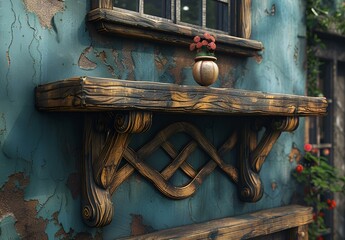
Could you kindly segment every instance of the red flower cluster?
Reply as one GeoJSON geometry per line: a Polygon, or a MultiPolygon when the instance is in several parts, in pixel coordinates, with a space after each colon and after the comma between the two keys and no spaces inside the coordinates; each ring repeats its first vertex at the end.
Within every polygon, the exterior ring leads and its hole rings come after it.
{"type": "Polygon", "coordinates": [[[319,236],[315,239],[318,240],[324,240],[324,237],[323,236],[319,236]]]}
{"type": "Polygon", "coordinates": [[[329,209],[334,209],[336,206],[336,202],[333,198],[333,200],[329,199],[326,200],[328,201],[326,201],[329,207],[329,209]]]}
{"type": "Polygon", "coordinates": [[[193,40],[193,43],[190,44],[190,50],[192,51],[196,49],[197,49],[197,51],[207,50],[211,52],[212,52],[216,49],[215,38],[215,37],[210,34],[206,32],[202,37],[198,36],[195,36],[193,40]]]}
{"type": "Polygon", "coordinates": [[[303,165],[299,164],[296,166],[296,171],[297,173],[301,173],[304,169],[303,165]]]}

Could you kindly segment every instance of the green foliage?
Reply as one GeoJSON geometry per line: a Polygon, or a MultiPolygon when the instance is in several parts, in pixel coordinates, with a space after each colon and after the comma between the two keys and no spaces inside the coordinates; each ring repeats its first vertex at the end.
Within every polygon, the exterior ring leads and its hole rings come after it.
{"type": "Polygon", "coordinates": [[[317,32],[315,30],[336,32],[335,33],[343,35],[345,34],[345,2],[339,7],[333,10],[333,7],[330,5],[333,1],[313,0],[307,0],[306,13],[307,39],[307,80],[308,82],[307,87],[308,95],[313,96],[318,96],[322,95],[317,85],[320,66],[321,64],[320,60],[316,56],[316,47],[324,47],[319,37],[317,32]]]}
{"type": "Polygon", "coordinates": [[[306,152],[303,162],[296,167],[296,171],[292,174],[300,184],[301,183],[304,189],[304,200],[307,205],[314,207],[314,222],[309,227],[309,235],[310,239],[316,239],[327,232],[327,228],[323,216],[325,212],[331,210],[336,206],[336,201],[329,199],[323,199],[323,197],[330,193],[340,193],[345,194],[345,178],[339,174],[338,170],[329,164],[326,158],[322,157],[318,157],[310,152],[306,152]]]}

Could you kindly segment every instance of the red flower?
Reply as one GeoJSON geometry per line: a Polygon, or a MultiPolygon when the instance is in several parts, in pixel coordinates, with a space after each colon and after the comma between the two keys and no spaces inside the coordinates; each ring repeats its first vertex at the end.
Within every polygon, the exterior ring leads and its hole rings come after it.
{"type": "Polygon", "coordinates": [[[197,42],[199,43],[196,43],[196,48],[199,49],[203,46],[201,42],[197,42]]]}
{"type": "Polygon", "coordinates": [[[324,148],[322,152],[324,156],[328,156],[330,154],[330,150],[327,148],[325,148],[325,150],[324,148]]]}
{"type": "Polygon", "coordinates": [[[323,236],[319,236],[315,239],[318,240],[324,240],[324,237],[323,236]]]}
{"type": "Polygon", "coordinates": [[[319,216],[323,218],[325,216],[324,212],[319,212],[319,216]]]}
{"type": "Polygon", "coordinates": [[[195,36],[193,40],[194,40],[195,44],[196,43],[200,42],[201,38],[199,36],[195,36]]]}
{"type": "Polygon", "coordinates": [[[210,38],[211,41],[214,42],[215,42],[215,37],[211,35],[210,38]]]}
{"type": "Polygon", "coordinates": [[[297,173],[301,173],[304,169],[303,165],[299,164],[296,166],[296,171],[297,173]]]}
{"type": "Polygon", "coordinates": [[[312,148],[311,153],[316,154],[318,153],[319,149],[317,148],[312,148]]]}
{"type": "Polygon", "coordinates": [[[205,32],[204,35],[204,36],[207,40],[211,40],[211,35],[209,33],[205,32]]]}
{"type": "Polygon", "coordinates": [[[190,46],[190,51],[193,51],[195,49],[196,45],[195,43],[191,43],[190,46]]]}
{"type": "Polygon", "coordinates": [[[304,145],[304,149],[306,152],[310,152],[313,148],[311,144],[308,143],[304,145]]]}
{"type": "Polygon", "coordinates": [[[204,40],[201,42],[203,46],[207,46],[208,45],[208,41],[206,40],[204,40]]]}
{"type": "Polygon", "coordinates": [[[210,42],[208,45],[208,46],[210,49],[215,50],[216,48],[216,44],[214,42],[210,42]]]}
{"type": "Polygon", "coordinates": [[[326,200],[328,201],[326,201],[328,205],[330,210],[335,208],[336,206],[336,202],[333,198],[333,200],[329,199],[326,200]]]}

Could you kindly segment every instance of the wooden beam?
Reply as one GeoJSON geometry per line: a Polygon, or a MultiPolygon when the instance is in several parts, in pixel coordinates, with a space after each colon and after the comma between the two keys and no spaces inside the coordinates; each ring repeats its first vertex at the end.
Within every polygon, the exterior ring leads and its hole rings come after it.
{"type": "Polygon", "coordinates": [[[295,205],[288,206],[259,211],[254,213],[233,217],[210,221],[208,222],[190,225],[159,231],[152,233],[139,236],[124,238],[122,239],[134,239],[138,240],[145,239],[182,239],[186,240],[203,239],[215,239],[219,240],[224,239],[239,240],[262,236],[290,229],[292,231],[299,235],[297,236],[291,236],[291,239],[307,239],[300,236],[308,236],[307,227],[300,228],[313,221],[312,216],[312,208],[295,205]],[[296,227],[299,231],[294,231],[296,227]]]}
{"type": "Polygon", "coordinates": [[[189,114],[201,114],[243,116],[318,116],[327,114],[327,100],[323,97],[311,97],[282,94],[275,94],[227,88],[214,88],[198,86],[191,86],[142,81],[131,81],[112,79],[88,77],[80,77],[78,78],[72,78],[39,86],[36,89],[36,106],[38,110],[47,111],[104,111],[127,110],[142,110],[155,112],[189,114]]]}

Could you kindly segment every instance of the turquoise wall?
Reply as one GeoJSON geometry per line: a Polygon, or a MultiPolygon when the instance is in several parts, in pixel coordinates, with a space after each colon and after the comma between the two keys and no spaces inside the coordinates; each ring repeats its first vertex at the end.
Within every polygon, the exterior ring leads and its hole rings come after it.
{"type": "MultiPolygon", "coordinates": [[[[79,167],[81,159],[83,115],[70,113],[41,113],[34,109],[34,88],[38,85],[75,76],[90,76],[137,80],[156,81],[183,84],[194,84],[191,73],[193,58],[188,49],[101,35],[85,24],[85,17],[90,7],[89,2],[84,0],[47,1],[42,5],[39,0],[11,0],[0,2],[0,227],[0,239],[74,239],[99,238],[110,239],[142,232],[162,229],[279,206],[291,203],[295,185],[291,178],[291,172],[296,162],[290,162],[288,156],[293,146],[303,146],[303,120],[300,128],[293,133],[283,133],[270,154],[261,171],[265,192],[263,197],[258,203],[244,203],[239,201],[235,186],[218,170],[209,176],[194,196],[188,199],[176,201],[165,198],[149,183],[138,175],[134,175],[120,187],[114,195],[115,215],[111,224],[101,229],[90,229],[83,224],[80,213],[80,180],[79,167]]],[[[265,49],[262,53],[262,58],[241,59],[221,54],[217,55],[220,68],[220,79],[214,86],[236,88],[303,95],[305,87],[305,28],[303,16],[304,10],[303,1],[285,1],[261,0],[252,3],[252,38],[263,42],[265,49]]],[[[195,123],[217,147],[232,130],[229,118],[188,117],[178,116],[155,116],[151,131],[138,137],[132,144],[134,148],[142,144],[168,123],[187,120],[195,123]]],[[[191,161],[206,161],[208,156],[197,152],[191,161]]],[[[150,161],[154,166],[164,154],[159,151],[150,161]]],[[[178,144],[184,137],[179,135],[175,140],[178,144]]]]}

